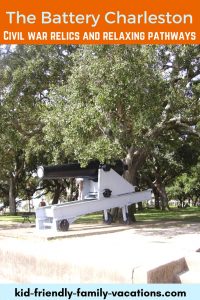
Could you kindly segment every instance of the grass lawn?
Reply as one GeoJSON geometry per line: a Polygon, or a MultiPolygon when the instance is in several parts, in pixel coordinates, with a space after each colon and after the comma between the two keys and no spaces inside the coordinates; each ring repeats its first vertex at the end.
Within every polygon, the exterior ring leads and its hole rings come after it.
{"type": "MultiPolygon", "coordinates": [[[[7,214],[5,215],[0,215],[0,222],[4,222],[6,221],[11,222],[9,221],[13,222],[17,222],[22,223],[24,219],[23,217],[19,215],[20,216],[7,215],[7,214]]],[[[35,221],[35,217],[34,216],[30,216],[29,218],[32,223],[36,222],[35,221]]]]}
{"type": "MultiPolygon", "coordinates": [[[[191,207],[189,208],[181,209],[177,208],[173,208],[172,207],[170,211],[162,211],[154,209],[145,209],[136,213],[136,220],[139,221],[166,221],[175,220],[179,221],[182,220],[194,222],[200,222],[200,207],[191,207]]],[[[100,212],[92,214],[88,215],[85,215],[81,217],[77,220],[76,221],[77,224],[83,223],[88,224],[101,223],[103,218],[103,214],[100,212]]],[[[22,223],[24,217],[20,216],[2,215],[0,217],[0,222],[3,221],[9,221],[22,223]]],[[[32,223],[33,223],[35,219],[34,216],[30,216],[30,219],[32,223]]]]}
{"type": "Polygon", "coordinates": [[[146,209],[143,211],[137,213],[136,216],[136,220],[139,221],[153,220],[162,221],[162,220],[165,221],[175,220],[179,221],[184,220],[196,222],[200,221],[200,207],[191,207],[187,208],[182,208],[184,209],[176,208],[171,208],[170,211],[162,211],[154,209],[146,209]]]}
{"type": "MultiPolygon", "coordinates": [[[[184,220],[196,222],[200,222],[200,207],[191,207],[189,208],[182,209],[176,208],[171,208],[170,211],[163,211],[155,209],[145,209],[141,211],[139,211],[135,214],[136,220],[137,221],[160,221],[164,221],[177,220],[177,221],[184,220]]],[[[77,223],[97,223],[102,222],[103,216],[102,218],[102,213],[95,213],[97,214],[86,215],[79,218],[76,222],[77,223]]]]}

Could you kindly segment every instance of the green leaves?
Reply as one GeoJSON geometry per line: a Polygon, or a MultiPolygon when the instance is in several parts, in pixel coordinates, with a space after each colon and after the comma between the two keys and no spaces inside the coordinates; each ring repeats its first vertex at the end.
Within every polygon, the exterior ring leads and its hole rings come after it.
{"type": "MultiPolygon", "coordinates": [[[[174,154],[184,139],[186,144],[191,134],[195,141],[190,142],[195,144],[199,134],[200,106],[199,101],[200,90],[199,85],[199,45],[163,45],[159,46],[147,45],[118,45],[70,46],[49,45],[37,46],[19,45],[9,49],[1,47],[0,67],[0,115],[1,119],[0,132],[1,143],[0,148],[0,155],[3,163],[4,174],[15,173],[18,154],[22,149],[21,163],[24,171],[20,175],[26,180],[31,169],[34,170],[38,164],[51,164],[77,160],[84,164],[91,159],[98,159],[102,162],[125,158],[131,148],[131,153],[142,152],[142,157],[156,157],[163,173],[168,169],[173,172],[173,167],[176,171],[187,162],[174,159],[174,154]]],[[[136,167],[142,163],[134,161],[136,167]]],[[[152,162],[147,166],[152,169],[152,162]]]]}
{"type": "Polygon", "coordinates": [[[65,46],[17,46],[10,48],[8,53],[5,48],[1,47],[0,68],[0,102],[0,111],[1,117],[0,136],[1,140],[0,149],[0,156],[2,163],[2,176],[0,176],[4,182],[8,181],[11,174],[18,189],[17,193],[26,186],[26,182],[30,181],[30,173],[36,169],[38,164],[53,161],[51,151],[51,149],[44,140],[44,134],[42,130],[44,125],[43,120],[43,113],[49,100],[50,88],[54,85],[58,86],[67,80],[70,70],[70,61],[69,54],[71,47],[65,46]]]}
{"type": "MultiPolygon", "coordinates": [[[[92,46],[90,47],[82,47],[74,54],[74,66],[72,73],[66,86],[54,90],[53,98],[57,105],[50,114],[52,119],[56,118],[55,114],[59,114],[59,120],[58,124],[62,124],[63,138],[63,145],[67,153],[74,153],[76,159],[85,159],[94,155],[90,154],[92,144],[94,154],[98,152],[102,160],[110,159],[112,153],[114,158],[116,155],[125,156],[128,147],[135,143],[138,144],[143,143],[142,138],[142,132],[146,128],[154,126],[156,118],[154,113],[160,113],[161,107],[160,103],[164,100],[159,97],[165,84],[161,77],[157,76],[157,72],[154,72],[154,59],[151,52],[140,46],[131,47],[129,46],[92,46]],[[158,96],[155,92],[155,86],[159,92],[158,96]],[[105,149],[103,152],[101,144],[105,149]],[[57,110],[60,105],[60,112],[57,110]],[[80,147],[80,152],[76,149],[80,147]],[[152,64],[152,68],[148,67],[152,64]]],[[[46,127],[50,136],[52,133],[50,122],[46,127]]]]}

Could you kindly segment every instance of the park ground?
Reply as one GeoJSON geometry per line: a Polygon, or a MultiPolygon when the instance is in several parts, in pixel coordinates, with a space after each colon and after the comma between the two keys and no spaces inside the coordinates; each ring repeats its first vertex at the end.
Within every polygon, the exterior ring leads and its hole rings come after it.
{"type": "MultiPolygon", "coordinates": [[[[138,268],[152,268],[173,261],[183,258],[187,258],[195,272],[200,273],[200,208],[188,208],[186,209],[174,209],[169,212],[164,213],[153,210],[143,211],[136,215],[137,222],[129,226],[125,225],[115,224],[108,226],[102,223],[102,215],[98,214],[81,218],[76,224],[72,224],[68,232],[54,233],[48,230],[40,232],[36,231],[34,223],[23,222],[22,217],[0,216],[0,249],[2,257],[4,256],[10,260],[2,264],[0,282],[15,282],[48,283],[52,282],[59,283],[67,282],[72,283],[134,283],[134,274],[138,268]]],[[[195,284],[198,279],[194,279],[195,284]]]]}

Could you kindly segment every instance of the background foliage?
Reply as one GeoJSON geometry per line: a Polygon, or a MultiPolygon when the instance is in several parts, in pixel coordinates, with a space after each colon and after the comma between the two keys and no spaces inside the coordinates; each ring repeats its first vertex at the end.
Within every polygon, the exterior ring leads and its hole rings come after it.
{"type": "Polygon", "coordinates": [[[1,45],[0,50],[0,137],[1,141],[0,148],[1,165],[0,172],[0,200],[9,204],[11,212],[16,212],[16,198],[28,199],[32,197],[36,190],[40,189],[45,193],[51,193],[54,204],[71,185],[69,181],[55,181],[39,183],[33,175],[38,165],[80,161],[83,166],[91,159],[97,159],[104,163],[119,159],[127,163],[129,168],[125,175],[128,180],[141,188],[152,187],[155,195],[157,206],[167,210],[169,197],[183,201],[189,197],[197,204],[199,196],[199,145],[200,107],[199,103],[200,87],[200,45],[146,46],[142,45],[98,46],[30,46],[18,45],[14,47],[1,45]]]}

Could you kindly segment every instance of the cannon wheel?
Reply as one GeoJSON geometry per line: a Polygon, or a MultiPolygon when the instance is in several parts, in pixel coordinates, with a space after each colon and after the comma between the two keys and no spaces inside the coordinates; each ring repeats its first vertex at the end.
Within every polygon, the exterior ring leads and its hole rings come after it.
{"type": "Polygon", "coordinates": [[[69,227],[69,223],[67,219],[64,219],[60,221],[59,228],[60,231],[68,231],[69,227]]]}
{"type": "Polygon", "coordinates": [[[104,223],[110,225],[112,223],[113,219],[112,215],[109,213],[108,214],[108,218],[106,221],[104,215],[103,218],[104,223]]]}

